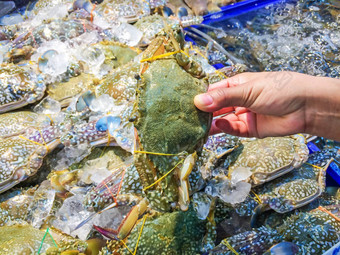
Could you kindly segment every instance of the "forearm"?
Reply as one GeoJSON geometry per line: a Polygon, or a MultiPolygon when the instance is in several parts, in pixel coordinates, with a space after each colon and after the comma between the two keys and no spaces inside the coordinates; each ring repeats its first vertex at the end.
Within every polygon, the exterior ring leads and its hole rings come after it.
{"type": "Polygon", "coordinates": [[[311,84],[310,88],[307,87],[306,96],[307,94],[306,105],[306,129],[306,133],[324,137],[340,141],[340,79],[336,79],[320,77],[316,77],[315,83],[311,84]]]}

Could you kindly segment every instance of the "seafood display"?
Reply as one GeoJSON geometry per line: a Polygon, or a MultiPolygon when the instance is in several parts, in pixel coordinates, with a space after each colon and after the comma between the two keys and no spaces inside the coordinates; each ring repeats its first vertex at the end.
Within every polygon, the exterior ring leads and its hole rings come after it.
{"type": "Polygon", "coordinates": [[[282,137],[244,138],[223,134],[208,135],[213,116],[196,108],[193,102],[195,96],[207,91],[210,84],[248,70],[264,71],[291,70],[339,78],[339,13],[340,6],[332,1],[299,1],[295,4],[283,4],[276,8],[269,6],[270,16],[259,25],[263,17],[260,13],[244,26],[235,26],[233,30],[202,24],[204,14],[220,11],[222,6],[238,2],[225,0],[173,0],[96,1],[82,0],[1,1],[0,4],[0,254],[102,254],[280,254],[322,254],[340,241],[340,188],[329,183],[328,166],[340,167],[340,146],[338,142],[302,134],[282,137]],[[292,52],[291,44],[282,56],[272,50],[271,38],[278,38],[277,48],[287,43],[285,37],[301,32],[310,40],[292,52]],[[308,145],[311,139],[319,151],[310,153],[308,145]],[[317,59],[315,69],[309,67],[307,59],[317,59]],[[288,28],[293,31],[288,35],[283,34],[288,28]],[[225,66],[217,70],[215,64],[225,66]],[[190,35],[197,43],[188,40],[190,35]],[[300,66],[294,60],[300,59],[300,66]]]}

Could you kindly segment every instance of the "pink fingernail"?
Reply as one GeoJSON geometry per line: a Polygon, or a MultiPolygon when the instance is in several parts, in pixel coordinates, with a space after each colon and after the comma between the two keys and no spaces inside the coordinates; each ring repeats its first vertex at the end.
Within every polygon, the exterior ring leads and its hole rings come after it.
{"type": "Polygon", "coordinates": [[[197,100],[199,104],[207,106],[211,105],[213,102],[213,101],[212,97],[208,94],[201,94],[196,96],[196,100],[197,100]]]}

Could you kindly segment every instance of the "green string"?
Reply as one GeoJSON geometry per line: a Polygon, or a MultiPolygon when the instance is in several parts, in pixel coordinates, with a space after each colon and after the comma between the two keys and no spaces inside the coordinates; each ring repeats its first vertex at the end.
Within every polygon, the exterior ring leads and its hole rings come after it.
{"type": "Polygon", "coordinates": [[[39,255],[42,248],[44,241],[47,235],[47,233],[49,234],[55,246],[58,247],[54,239],[53,238],[53,237],[49,231],[49,226],[46,230],[46,231],[42,239],[40,246],[38,250],[38,253],[39,255]]]}

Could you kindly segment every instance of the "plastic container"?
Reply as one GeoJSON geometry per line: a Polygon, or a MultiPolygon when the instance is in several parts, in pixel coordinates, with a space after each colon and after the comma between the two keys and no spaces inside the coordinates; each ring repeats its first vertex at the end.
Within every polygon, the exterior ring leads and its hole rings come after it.
{"type": "MultiPolygon", "coordinates": [[[[336,163],[332,162],[326,171],[326,186],[340,186],[340,170],[339,166],[336,163]]],[[[313,142],[309,142],[307,145],[309,149],[310,153],[312,153],[320,150],[313,142]]]]}
{"type": "Polygon", "coordinates": [[[273,4],[289,2],[297,2],[295,1],[273,0],[247,0],[245,1],[244,1],[222,7],[220,12],[209,14],[204,16],[204,21],[201,23],[206,24],[210,24],[215,23],[222,22],[230,18],[232,18],[238,16],[242,18],[245,18],[242,16],[248,16],[249,18],[249,13],[256,10],[261,9],[268,5],[273,4]]]}

